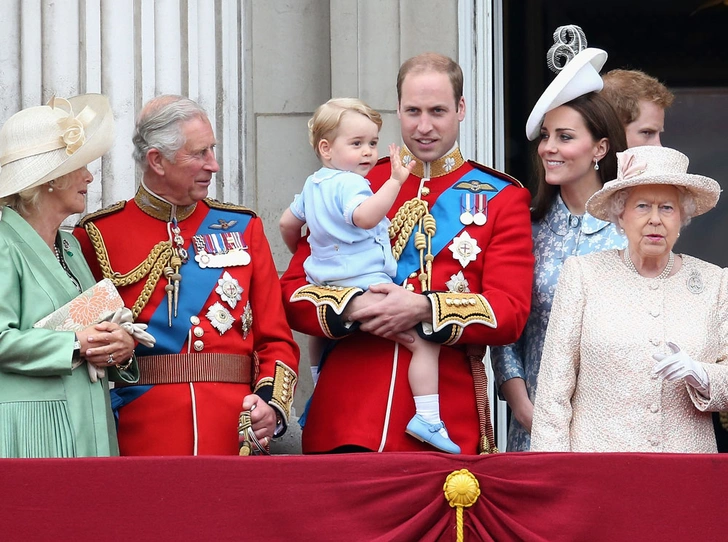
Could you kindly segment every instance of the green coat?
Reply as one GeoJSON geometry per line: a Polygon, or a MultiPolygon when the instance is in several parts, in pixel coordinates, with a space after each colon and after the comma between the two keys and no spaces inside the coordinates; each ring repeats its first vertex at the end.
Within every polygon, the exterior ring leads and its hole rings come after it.
{"type": "MultiPolygon", "coordinates": [[[[5,207],[0,218],[0,457],[70,457],[119,455],[114,422],[110,404],[107,377],[91,384],[85,364],[72,371],[74,332],[32,328],[35,323],[77,296],[78,292],[50,249],[30,225],[12,209],[5,207]]],[[[73,235],[61,231],[66,262],[84,290],[96,283],[73,235]]]]}

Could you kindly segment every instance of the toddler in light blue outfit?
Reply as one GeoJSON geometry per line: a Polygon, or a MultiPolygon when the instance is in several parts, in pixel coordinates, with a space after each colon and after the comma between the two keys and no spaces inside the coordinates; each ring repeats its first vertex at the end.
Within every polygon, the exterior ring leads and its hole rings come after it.
{"type": "MultiPolygon", "coordinates": [[[[397,145],[389,145],[392,175],[375,194],[365,176],[377,162],[379,133],[382,123],[380,115],[360,100],[351,98],[334,98],[319,107],[309,122],[309,140],[324,166],[307,179],[303,189],[279,220],[281,235],[291,252],[295,252],[304,225],[308,226],[311,255],[303,262],[308,282],[319,285],[357,287],[366,290],[373,284],[391,283],[398,267],[392,253],[388,232],[389,222],[386,216],[415,164],[402,165],[397,145]]],[[[416,414],[407,426],[407,433],[448,453],[460,453],[460,448],[450,440],[439,413],[438,376],[439,345],[425,340],[413,332],[414,343],[400,343],[413,353],[408,374],[415,401],[416,414]]],[[[318,377],[318,364],[325,342],[322,338],[310,337],[309,353],[314,384],[318,377]]]]}

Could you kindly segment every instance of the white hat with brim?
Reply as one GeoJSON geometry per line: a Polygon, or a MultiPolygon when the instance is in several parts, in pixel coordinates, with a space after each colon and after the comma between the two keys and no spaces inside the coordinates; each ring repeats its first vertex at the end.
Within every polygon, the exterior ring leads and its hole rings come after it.
{"type": "Polygon", "coordinates": [[[15,194],[57,178],[87,165],[107,152],[112,147],[114,136],[114,120],[108,98],[100,94],[84,94],[67,99],[53,97],[47,105],[27,108],[15,114],[7,120],[0,131],[0,198],[15,194]]]}
{"type": "Polygon", "coordinates": [[[580,52],[571,60],[566,65],[557,75],[541,96],[534,107],[526,123],[526,134],[528,139],[532,141],[538,137],[546,113],[574,99],[591,92],[600,92],[603,87],[603,82],[599,73],[607,59],[606,51],[596,48],[586,48],[580,52]]]}
{"type": "Polygon", "coordinates": [[[608,182],[586,202],[586,209],[589,214],[603,220],[611,220],[611,199],[621,190],[642,185],[670,185],[690,193],[695,200],[696,208],[692,216],[697,216],[705,213],[716,206],[721,192],[720,185],[714,180],[704,176],[687,173],[689,158],[676,150],[664,147],[650,146],[632,147],[617,155],[617,179],[608,182]]]}

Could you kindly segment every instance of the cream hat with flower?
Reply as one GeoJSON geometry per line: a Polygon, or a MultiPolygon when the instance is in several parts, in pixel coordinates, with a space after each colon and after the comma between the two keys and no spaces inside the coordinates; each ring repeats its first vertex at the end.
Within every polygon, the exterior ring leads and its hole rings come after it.
{"type": "Polygon", "coordinates": [[[27,108],[15,114],[7,120],[0,131],[0,198],[5,197],[42,184],[83,167],[110,150],[114,137],[114,121],[108,98],[100,94],[84,94],[67,99],[54,97],[46,105],[27,108]]]}
{"type": "Polygon", "coordinates": [[[690,193],[695,200],[696,208],[692,216],[697,216],[705,213],[715,207],[720,196],[721,188],[715,180],[704,176],[687,173],[689,161],[688,157],[676,150],[664,147],[650,146],[640,146],[631,148],[617,154],[617,179],[608,182],[586,202],[586,210],[594,217],[604,220],[610,220],[610,200],[620,190],[642,185],[671,185],[690,193]]]}
{"type": "Polygon", "coordinates": [[[526,123],[526,134],[529,141],[538,138],[546,113],[574,99],[591,92],[600,92],[603,87],[603,81],[599,73],[607,59],[607,52],[597,48],[586,48],[586,38],[581,28],[575,25],[559,26],[553,34],[554,44],[547,53],[547,66],[558,74],[541,96],[534,107],[526,123]]]}

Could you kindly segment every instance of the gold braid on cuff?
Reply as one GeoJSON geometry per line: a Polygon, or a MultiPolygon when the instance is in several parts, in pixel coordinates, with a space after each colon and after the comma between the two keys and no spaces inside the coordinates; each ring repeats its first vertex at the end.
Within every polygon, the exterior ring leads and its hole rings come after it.
{"type": "Polygon", "coordinates": [[[497,328],[497,319],[487,299],[480,294],[472,293],[444,292],[431,292],[426,295],[430,299],[432,306],[432,325],[435,332],[439,331],[449,325],[456,325],[462,327],[472,324],[481,324],[493,328],[497,328]]]}

